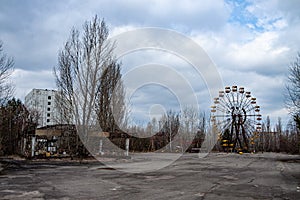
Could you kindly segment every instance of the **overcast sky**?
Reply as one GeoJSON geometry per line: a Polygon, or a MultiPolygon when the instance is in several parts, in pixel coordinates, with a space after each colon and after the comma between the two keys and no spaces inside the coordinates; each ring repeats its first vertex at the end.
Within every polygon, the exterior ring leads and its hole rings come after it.
{"type": "MultiPolygon", "coordinates": [[[[52,69],[57,63],[57,54],[67,39],[73,26],[80,30],[85,20],[91,20],[95,14],[104,19],[108,25],[111,35],[116,35],[135,28],[156,27],[174,30],[194,40],[205,51],[212,61],[216,65],[224,84],[230,86],[234,85],[243,86],[255,96],[264,116],[269,115],[274,122],[278,117],[283,117],[283,122],[287,122],[287,111],[284,105],[284,93],[286,78],[289,64],[294,60],[299,50],[300,39],[299,35],[300,29],[300,1],[294,0],[283,1],[277,0],[253,1],[210,0],[204,1],[191,0],[181,1],[162,0],[150,1],[131,0],[127,1],[115,0],[86,1],[34,0],[1,0],[0,13],[0,38],[3,42],[6,53],[15,58],[15,69],[12,79],[16,87],[16,97],[24,100],[25,95],[33,88],[41,88],[56,89],[52,69]]],[[[147,112],[152,105],[161,104],[167,108],[170,101],[170,107],[178,105],[178,101],[173,101],[174,95],[169,89],[156,85],[148,85],[137,90],[132,98],[134,112],[147,112]]],[[[164,56],[150,51],[139,54],[133,54],[122,60],[124,67],[135,64],[140,65],[151,62],[171,66],[183,71],[182,75],[186,77],[190,71],[191,80],[193,75],[191,67],[171,55],[164,56]]],[[[194,88],[198,98],[209,98],[203,80],[199,80],[199,87],[194,76],[194,88]]],[[[199,105],[208,109],[210,102],[204,99],[199,105]]]]}

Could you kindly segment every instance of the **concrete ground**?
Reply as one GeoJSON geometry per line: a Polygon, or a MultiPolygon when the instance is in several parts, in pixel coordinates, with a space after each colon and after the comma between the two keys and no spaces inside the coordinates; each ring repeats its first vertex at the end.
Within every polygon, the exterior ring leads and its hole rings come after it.
{"type": "Polygon", "coordinates": [[[241,155],[236,154],[212,153],[204,158],[199,158],[197,154],[185,154],[173,163],[161,169],[148,172],[141,170],[146,166],[150,169],[157,165],[167,163],[173,159],[171,154],[152,154],[146,158],[141,155],[128,159],[111,160],[107,158],[103,161],[106,165],[96,162],[84,162],[86,163],[55,161],[2,161],[2,165],[5,169],[0,173],[0,199],[131,199],[135,200],[146,199],[186,199],[190,200],[197,199],[231,199],[300,199],[300,156],[270,153],[247,154],[241,155]]]}

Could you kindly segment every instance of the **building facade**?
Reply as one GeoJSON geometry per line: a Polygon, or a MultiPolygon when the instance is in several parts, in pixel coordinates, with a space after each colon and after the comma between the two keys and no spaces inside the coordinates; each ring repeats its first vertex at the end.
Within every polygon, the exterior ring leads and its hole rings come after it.
{"type": "Polygon", "coordinates": [[[57,90],[39,89],[33,89],[32,91],[28,93],[25,97],[25,106],[30,110],[36,111],[39,115],[38,120],[38,127],[43,127],[43,126],[59,124],[60,115],[56,105],[55,99],[57,94],[57,90]]]}

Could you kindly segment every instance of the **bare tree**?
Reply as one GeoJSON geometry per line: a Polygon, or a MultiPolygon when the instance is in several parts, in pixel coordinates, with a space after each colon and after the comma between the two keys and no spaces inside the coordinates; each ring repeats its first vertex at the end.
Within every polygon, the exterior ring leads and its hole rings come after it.
{"type": "Polygon", "coordinates": [[[6,101],[12,97],[14,90],[13,85],[9,82],[9,78],[11,74],[13,71],[14,66],[14,62],[13,58],[7,56],[3,51],[3,44],[1,40],[0,42],[0,105],[3,105],[6,101]]]}
{"type": "Polygon", "coordinates": [[[21,138],[26,137],[26,133],[35,128],[35,124],[30,117],[30,113],[22,102],[13,98],[13,99],[8,100],[5,104],[0,107],[0,155],[3,154],[9,155],[12,154],[21,153],[21,138]]]}
{"type": "Polygon", "coordinates": [[[278,117],[278,121],[276,125],[276,131],[274,131],[274,144],[275,142],[274,147],[275,145],[274,151],[278,152],[280,148],[280,135],[281,135],[283,131],[282,126],[282,122],[280,117],[278,117]]]}
{"type": "Polygon", "coordinates": [[[172,110],[168,110],[167,113],[162,116],[160,120],[163,124],[163,126],[161,130],[164,134],[166,140],[165,141],[167,145],[168,143],[168,150],[171,151],[173,150],[174,146],[174,137],[178,134],[180,126],[180,117],[178,112],[172,110]]]}
{"type": "Polygon", "coordinates": [[[298,54],[295,61],[291,64],[289,68],[288,83],[286,86],[287,92],[286,99],[286,103],[293,116],[298,115],[300,114],[300,53],[298,53],[298,54]]]}
{"type": "Polygon", "coordinates": [[[83,33],[81,34],[77,29],[72,29],[70,37],[61,51],[58,56],[58,65],[53,69],[56,77],[56,81],[59,92],[57,103],[60,107],[62,115],[62,119],[76,124],[78,132],[86,142],[88,139],[88,133],[90,128],[97,123],[97,119],[95,111],[96,97],[100,78],[105,68],[107,68],[113,61],[113,44],[108,42],[108,29],[103,18],[101,21],[96,15],[93,20],[85,22],[83,26],[83,33]]]}
{"type": "Polygon", "coordinates": [[[115,132],[115,130],[126,130],[128,113],[127,112],[125,98],[125,92],[121,78],[120,64],[113,60],[103,71],[102,76],[101,74],[100,81],[98,87],[96,99],[96,110],[98,118],[99,123],[102,130],[106,132],[115,132]]]}
{"type": "Polygon", "coordinates": [[[197,130],[198,123],[197,122],[199,119],[200,118],[198,109],[192,106],[185,106],[181,115],[181,132],[185,133],[182,136],[182,145],[185,149],[187,144],[190,145],[194,139],[196,134],[197,130]]]}
{"type": "Polygon", "coordinates": [[[296,130],[292,131],[292,135],[295,135],[295,139],[296,143],[290,143],[295,145],[298,152],[299,154],[300,150],[300,145],[299,147],[300,141],[300,54],[299,52],[295,60],[290,66],[289,68],[288,83],[286,87],[287,91],[286,99],[286,103],[289,109],[295,123],[295,129],[296,130]]]}

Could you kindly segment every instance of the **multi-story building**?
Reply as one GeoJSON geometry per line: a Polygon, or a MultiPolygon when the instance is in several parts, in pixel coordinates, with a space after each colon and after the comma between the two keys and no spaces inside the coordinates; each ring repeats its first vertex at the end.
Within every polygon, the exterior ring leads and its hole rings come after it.
{"type": "Polygon", "coordinates": [[[59,124],[59,117],[60,115],[56,106],[55,97],[57,93],[57,91],[55,90],[41,89],[34,89],[26,95],[25,100],[25,105],[28,109],[32,110],[37,111],[39,115],[38,120],[38,127],[43,127],[43,126],[59,124]]]}

